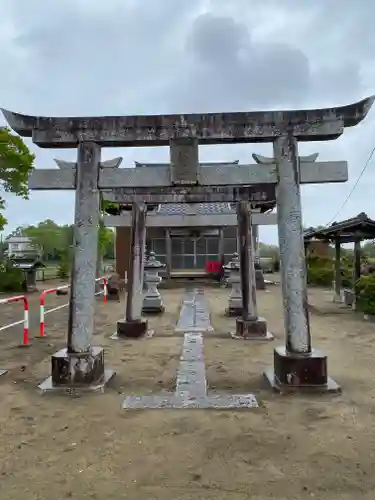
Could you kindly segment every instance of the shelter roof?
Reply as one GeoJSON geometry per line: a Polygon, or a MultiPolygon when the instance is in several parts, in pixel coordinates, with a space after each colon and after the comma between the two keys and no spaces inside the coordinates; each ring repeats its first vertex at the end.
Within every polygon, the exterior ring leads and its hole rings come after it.
{"type": "Polygon", "coordinates": [[[350,243],[358,240],[370,240],[375,239],[375,220],[368,217],[366,213],[362,212],[355,217],[338,222],[334,222],[328,227],[317,230],[311,228],[304,232],[304,238],[305,242],[315,239],[327,241],[331,241],[338,240],[343,243],[350,243]]]}
{"type": "Polygon", "coordinates": [[[26,259],[18,258],[13,258],[15,259],[11,259],[12,265],[16,268],[23,270],[28,270],[42,268],[47,267],[40,260],[36,259],[33,260],[25,258],[26,259]]]}

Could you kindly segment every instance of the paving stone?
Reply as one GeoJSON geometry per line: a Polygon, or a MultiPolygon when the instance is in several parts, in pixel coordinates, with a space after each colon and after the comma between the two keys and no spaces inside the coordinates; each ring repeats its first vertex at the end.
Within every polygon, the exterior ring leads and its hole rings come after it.
{"type": "Polygon", "coordinates": [[[123,409],[218,409],[223,410],[230,409],[255,408],[259,406],[254,395],[250,394],[236,395],[207,395],[207,384],[204,357],[204,341],[202,332],[212,330],[207,304],[201,290],[187,292],[181,308],[180,317],[175,331],[185,332],[176,381],[176,393],[161,393],[157,395],[141,396],[128,396],[123,403],[123,409]]]}
{"type": "Polygon", "coordinates": [[[126,398],[123,404],[123,409],[218,409],[223,410],[255,408],[259,407],[255,396],[251,394],[245,395],[239,395],[194,397],[188,397],[181,395],[170,394],[169,396],[141,396],[143,397],[130,396],[126,398]]]}

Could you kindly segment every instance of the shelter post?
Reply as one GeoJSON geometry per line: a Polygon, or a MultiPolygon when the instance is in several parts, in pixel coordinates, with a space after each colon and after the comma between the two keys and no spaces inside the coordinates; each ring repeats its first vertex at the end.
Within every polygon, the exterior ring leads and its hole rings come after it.
{"type": "Polygon", "coordinates": [[[341,243],[339,238],[335,238],[335,272],[334,295],[334,302],[341,303],[341,290],[342,286],[341,263],[341,243]]]}
{"type": "Polygon", "coordinates": [[[171,232],[170,228],[166,228],[165,230],[166,246],[166,266],[167,278],[169,279],[171,278],[172,264],[172,247],[171,232]]]}
{"type": "Polygon", "coordinates": [[[352,308],[355,312],[357,308],[357,299],[356,284],[359,279],[360,279],[361,273],[361,240],[362,239],[358,238],[354,241],[354,254],[353,277],[353,289],[354,293],[352,307],[352,308]]]}

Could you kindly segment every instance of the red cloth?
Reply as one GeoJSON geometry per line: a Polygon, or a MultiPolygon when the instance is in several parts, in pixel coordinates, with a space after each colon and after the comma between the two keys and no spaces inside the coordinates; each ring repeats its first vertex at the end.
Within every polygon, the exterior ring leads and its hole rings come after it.
{"type": "Polygon", "coordinates": [[[206,272],[209,274],[214,273],[212,274],[216,274],[219,273],[221,268],[221,264],[220,260],[216,261],[210,261],[206,263],[206,272]]]}

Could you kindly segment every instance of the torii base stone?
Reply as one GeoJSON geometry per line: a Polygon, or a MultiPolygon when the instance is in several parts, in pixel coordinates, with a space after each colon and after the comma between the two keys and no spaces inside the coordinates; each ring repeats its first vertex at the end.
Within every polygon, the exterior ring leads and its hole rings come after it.
{"type": "Polygon", "coordinates": [[[289,354],[284,346],[279,346],[274,349],[274,367],[268,369],[264,372],[264,376],[274,391],[281,393],[306,392],[307,393],[340,393],[342,388],[331,378],[327,374],[327,356],[322,352],[316,349],[312,349],[311,353],[304,355],[289,354]]]}
{"type": "Polygon", "coordinates": [[[111,336],[111,339],[123,340],[130,339],[137,339],[149,337],[153,335],[153,331],[148,329],[148,319],[142,318],[140,320],[128,321],[130,320],[118,321],[117,324],[117,330],[114,335],[111,336]]]}
{"type": "Polygon", "coordinates": [[[103,391],[105,387],[115,374],[113,370],[109,369],[105,369],[104,360],[104,349],[94,345],[88,353],[69,353],[65,347],[51,356],[51,375],[37,387],[43,392],[65,392],[70,393],[74,391],[90,392],[103,391]]]}
{"type": "Polygon", "coordinates": [[[231,332],[230,335],[233,339],[250,340],[273,340],[274,336],[267,330],[267,324],[266,319],[262,317],[245,319],[241,317],[236,317],[236,332],[231,332]]]}

